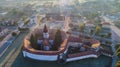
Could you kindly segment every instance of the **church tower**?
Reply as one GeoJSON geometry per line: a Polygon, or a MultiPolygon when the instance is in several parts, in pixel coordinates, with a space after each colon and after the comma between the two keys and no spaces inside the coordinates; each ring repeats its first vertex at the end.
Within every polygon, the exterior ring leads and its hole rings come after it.
{"type": "Polygon", "coordinates": [[[48,39],[49,37],[49,35],[48,30],[46,25],[45,23],[43,30],[43,37],[44,39],[48,39]]]}
{"type": "Polygon", "coordinates": [[[46,51],[50,50],[50,44],[48,38],[49,40],[49,35],[48,30],[46,25],[44,25],[43,32],[43,41],[42,46],[43,44],[43,50],[47,50],[46,51]]]}

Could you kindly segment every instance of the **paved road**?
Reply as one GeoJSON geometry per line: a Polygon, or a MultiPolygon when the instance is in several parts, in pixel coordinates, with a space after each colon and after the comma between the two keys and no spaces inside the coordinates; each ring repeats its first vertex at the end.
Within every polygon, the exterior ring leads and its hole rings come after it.
{"type": "MultiPolygon", "coordinates": [[[[15,38],[16,37],[11,37],[6,41],[5,42],[3,45],[0,45],[0,58],[4,52],[11,44],[11,43],[15,38]]],[[[8,37],[9,37],[9,36],[8,35],[8,37]]]]}
{"type": "Polygon", "coordinates": [[[22,45],[24,37],[25,37],[26,33],[20,33],[20,34],[13,43],[13,45],[12,43],[10,47],[9,45],[9,47],[3,55],[2,57],[1,55],[0,62],[0,67],[10,67],[12,63],[18,55],[21,50],[22,45]]]}
{"type": "MultiPolygon", "coordinates": [[[[112,34],[115,35],[117,34],[118,35],[118,40],[120,36],[119,32],[120,34],[120,29],[117,28],[114,24],[112,20],[104,16],[103,17],[105,20],[106,21],[110,23],[111,25],[111,30],[115,32],[116,34],[112,34]]],[[[116,54],[114,54],[112,63],[111,67],[114,67],[117,61],[117,57],[116,54]]],[[[116,53],[115,46],[114,42],[112,45],[112,49],[114,53],[116,53]]],[[[116,39],[114,37],[113,37],[113,39],[116,39]]],[[[114,40],[113,40],[113,41],[114,41],[114,40]]]]}

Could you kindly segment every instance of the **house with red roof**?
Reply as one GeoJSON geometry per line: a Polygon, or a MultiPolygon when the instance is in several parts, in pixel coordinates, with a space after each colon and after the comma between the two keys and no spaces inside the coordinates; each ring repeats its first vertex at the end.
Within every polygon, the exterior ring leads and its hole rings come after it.
{"type": "Polygon", "coordinates": [[[102,26],[102,27],[106,28],[110,28],[110,25],[112,25],[108,22],[101,22],[102,26]]]}

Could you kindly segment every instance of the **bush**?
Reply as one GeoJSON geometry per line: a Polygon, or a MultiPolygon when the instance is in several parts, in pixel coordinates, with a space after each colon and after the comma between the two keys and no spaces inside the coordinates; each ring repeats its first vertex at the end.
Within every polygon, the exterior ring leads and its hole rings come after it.
{"type": "Polygon", "coordinates": [[[12,36],[16,36],[18,34],[16,32],[12,32],[12,36]]]}
{"type": "Polygon", "coordinates": [[[31,47],[35,49],[39,48],[38,47],[37,42],[37,36],[32,34],[31,33],[30,39],[31,47]]]}
{"type": "Polygon", "coordinates": [[[59,48],[62,42],[62,38],[61,31],[58,29],[55,35],[54,42],[54,44],[53,49],[56,50],[59,48]]]}

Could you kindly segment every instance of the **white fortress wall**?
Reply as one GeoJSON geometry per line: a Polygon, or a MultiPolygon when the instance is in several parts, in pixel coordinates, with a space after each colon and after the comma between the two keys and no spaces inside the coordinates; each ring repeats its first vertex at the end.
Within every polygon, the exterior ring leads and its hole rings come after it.
{"type": "Polygon", "coordinates": [[[69,58],[65,61],[67,62],[74,61],[87,58],[97,58],[98,56],[94,54],[90,54],[90,55],[81,56],[79,57],[69,58]]]}
{"type": "Polygon", "coordinates": [[[44,55],[34,54],[29,52],[23,51],[23,56],[26,57],[37,60],[50,61],[56,61],[58,56],[59,55],[44,55]]]}

